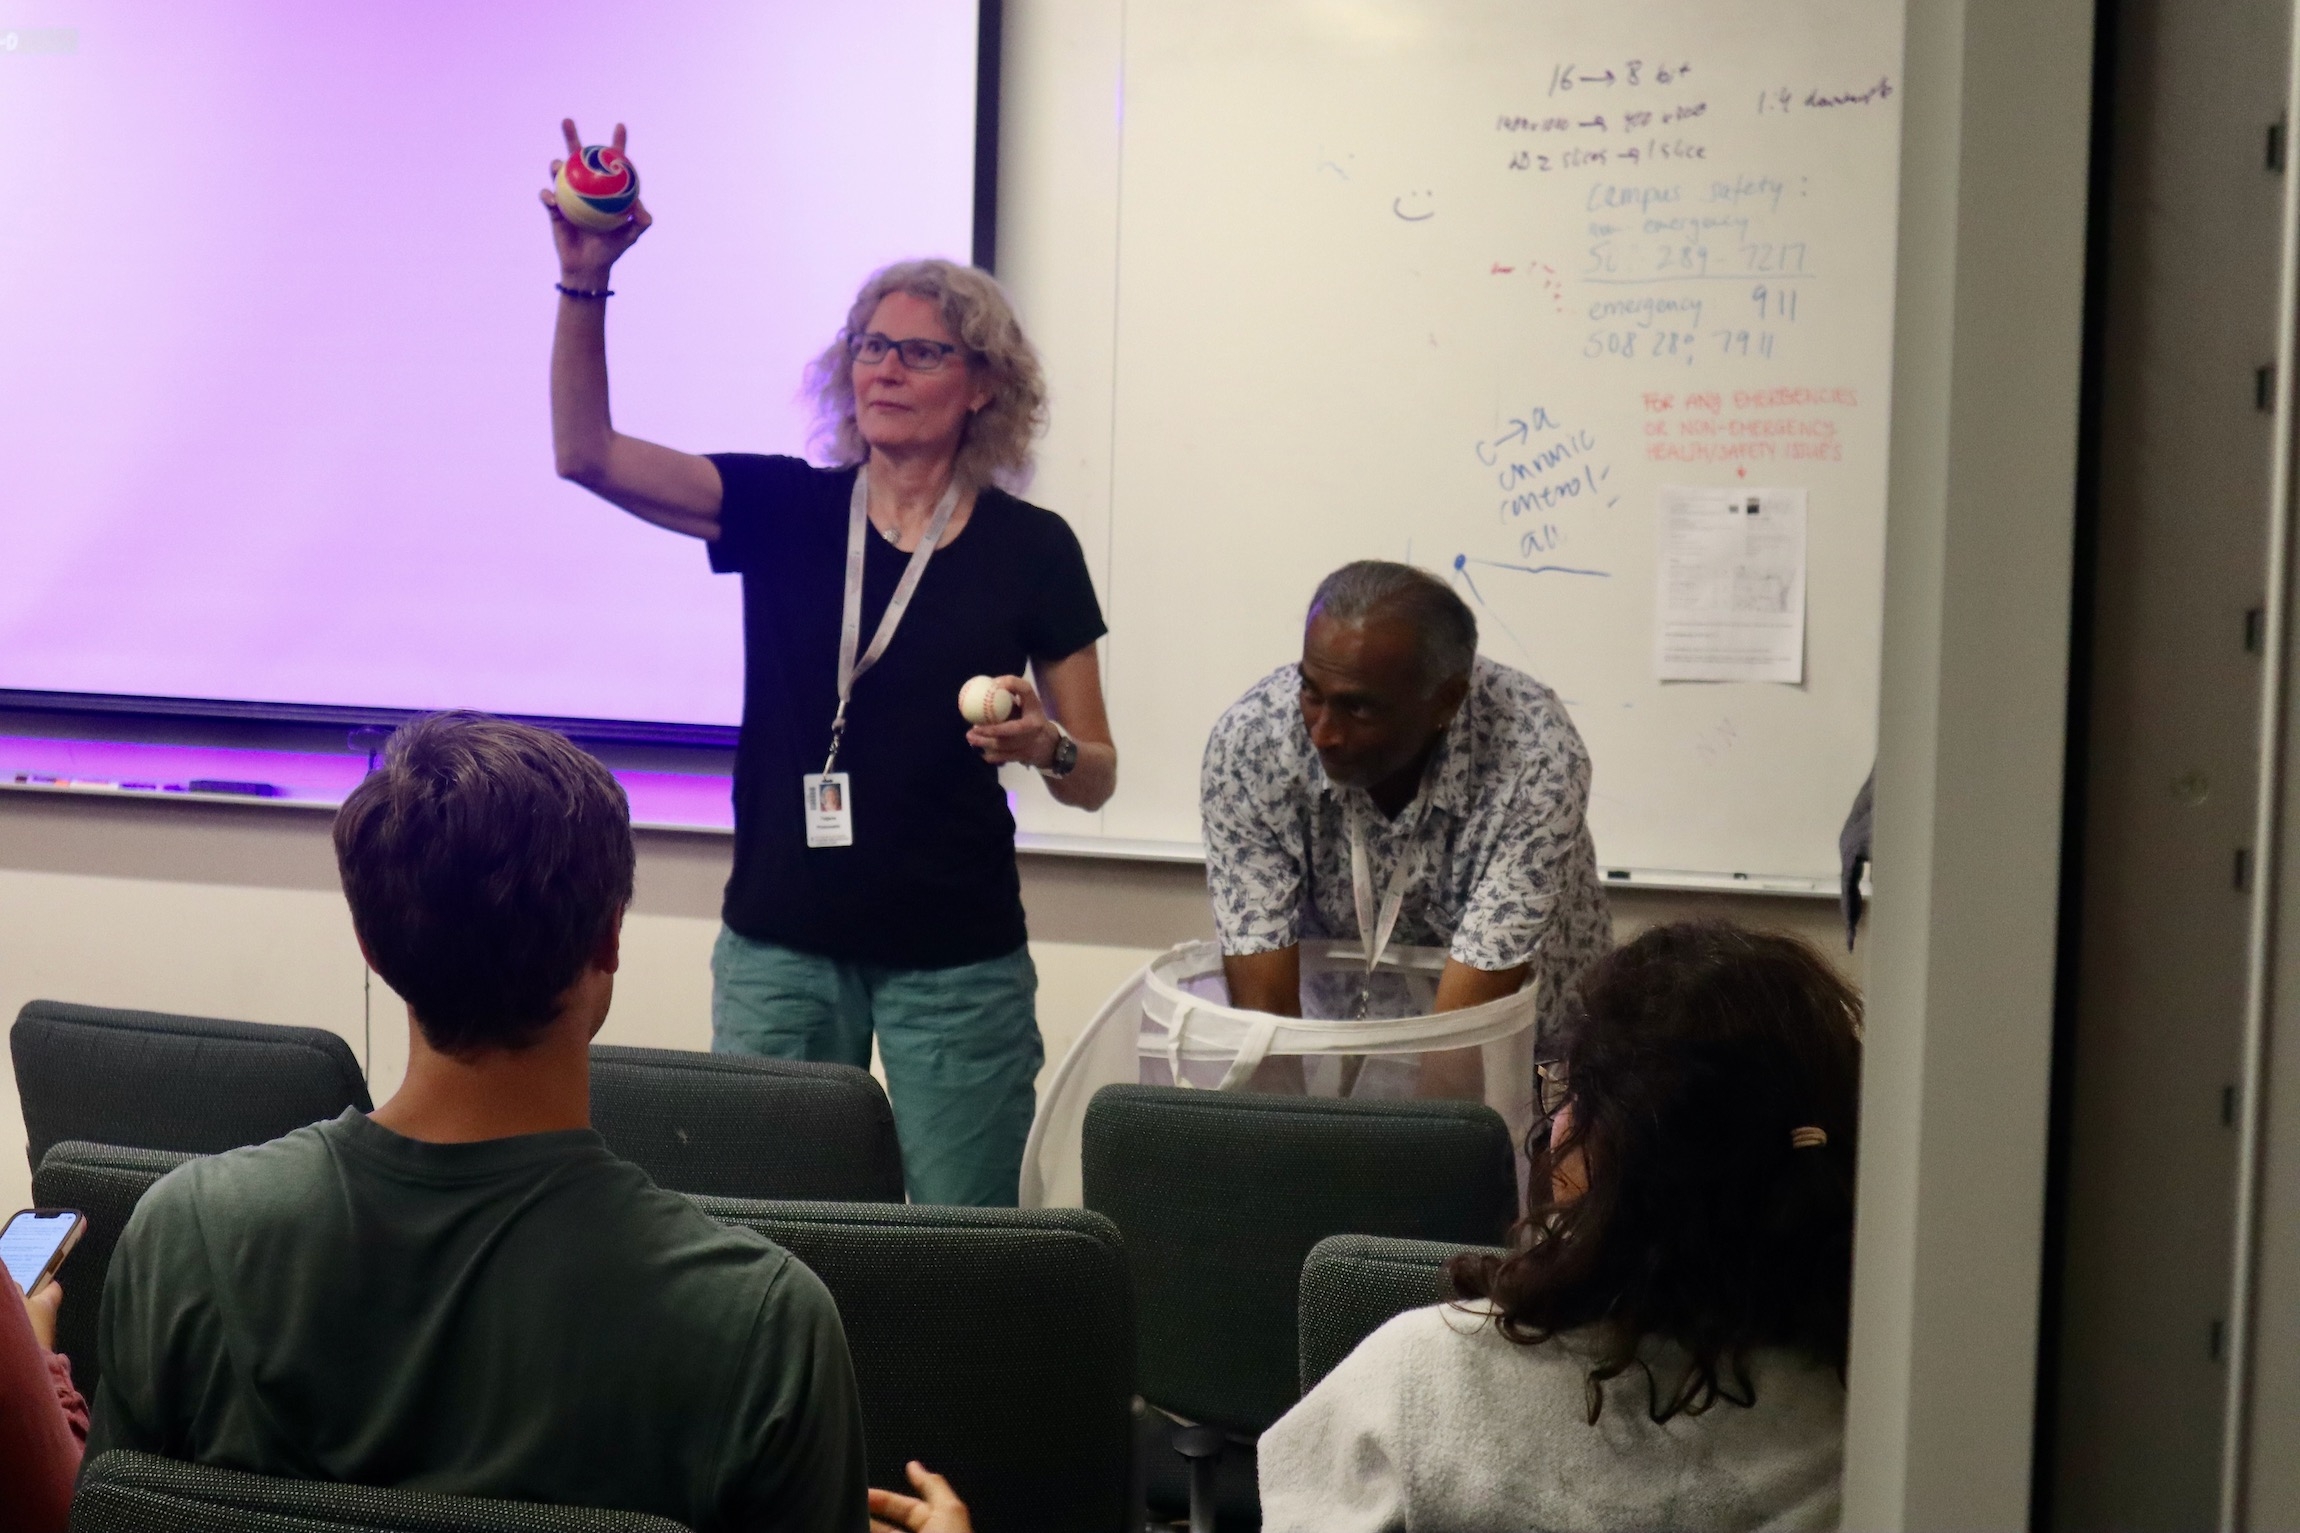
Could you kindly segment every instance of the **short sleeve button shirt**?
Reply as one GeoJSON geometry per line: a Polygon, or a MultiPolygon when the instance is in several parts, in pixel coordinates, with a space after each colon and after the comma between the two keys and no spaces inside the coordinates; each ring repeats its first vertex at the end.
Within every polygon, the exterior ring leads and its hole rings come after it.
{"type": "Polygon", "coordinates": [[[1225,954],[1280,950],[1306,938],[1359,936],[1350,869],[1350,817],[1364,825],[1372,885],[1386,891],[1401,859],[1418,859],[1392,940],[1442,948],[1466,966],[1496,971],[1531,962],[1541,985],[1542,1026],[1547,1032],[1573,982],[1611,946],[1610,921],[1585,820],[1591,769],[1583,743],[1556,694],[1522,672],[1480,657],[1464,705],[1448,728],[1415,800],[1393,820],[1383,817],[1363,788],[1336,786],[1325,775],[1300,713],[1298,667],[1288,664],[1261,680],[1222,716],[1209,739],[1202,770],[1201,805],[1217,929],[1225,954]]]}

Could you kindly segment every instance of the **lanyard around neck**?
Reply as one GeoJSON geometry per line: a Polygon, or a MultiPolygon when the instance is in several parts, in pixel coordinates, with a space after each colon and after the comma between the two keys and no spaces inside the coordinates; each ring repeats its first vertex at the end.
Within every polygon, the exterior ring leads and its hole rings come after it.
{"type": "Polygon", "coordinates": [[[1345,808],[1349,834],[1353,894],[1367,974],[1371,976],[1388,946],[1424,848],[1418,842],[1402,851],[1393,867],[1377,919],[1361,809],[1351,806],[1345,808]]]}
{"type": "Polygon", "coordinates": [[[886,608],[867,649],[857,656],[867,541],[868,488],[867,465],[858,469],[850,499],[850,518],[837,680],[837,704],[823,774],[831,773],[844,732],[847,707],[855,682],[883,656],[959,503],[960,487],[956,477],[944,492],[886,608]]]}

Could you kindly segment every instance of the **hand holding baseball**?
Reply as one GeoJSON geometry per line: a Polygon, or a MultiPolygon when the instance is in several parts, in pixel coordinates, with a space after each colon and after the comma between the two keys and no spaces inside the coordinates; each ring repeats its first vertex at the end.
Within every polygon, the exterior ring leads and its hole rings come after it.
{"type": "Polygon", "coordinates": [[[1023,677],[1010,675],[991,678],[996,687],[1013,695],[1017,708],[1005,722],[977,724],[968,730],[967,743],[982,752],[985,759],[995,765],[1019,763],[1038,769],[1052,764],[1058,735],[1031,683],[1023,677]]]}
{"type": "Polygon", "coordinates": [[[1014,713],[1018,705],[1016,695],[1001,687],[995,678],[988,675],[977,675],[966,682],[959,693],[958,705],[961,715],[972,725],[988,725],[1006,722],[1014,713]]]}

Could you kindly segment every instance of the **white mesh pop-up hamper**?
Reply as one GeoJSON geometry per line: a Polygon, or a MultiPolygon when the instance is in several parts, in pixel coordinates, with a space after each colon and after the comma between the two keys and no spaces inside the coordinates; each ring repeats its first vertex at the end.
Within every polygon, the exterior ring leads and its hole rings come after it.
{"type": "Polygon", "coordinates": [[[1072,1206],[1081,1203],[1081,1139],[1086,1107],[1105,1084],[1136,1083],[1242,1090],[1267,1057],[1299,1056],[1310,1095],[1412,1096],[1423,1053],[1481,1047],[1486,1101],[1501,1114],[1521,1148],[1533,1117],[1535,986],[1473,1008],[1440,1013],[1429,1012],[1447,955],[1442,949],[1391,946],[1369,976],[1362,948],[1354,941],[1305,940],[1301,946],[1305,1019],[1287,1018],[1229,1007],[1218,946],[1205,940],[1183,944],[1161,954],[1113,994],[1065,1054],[1041,1099],[1026,1148],[1020,1189],[1023,1207],[1072,1206]]]}

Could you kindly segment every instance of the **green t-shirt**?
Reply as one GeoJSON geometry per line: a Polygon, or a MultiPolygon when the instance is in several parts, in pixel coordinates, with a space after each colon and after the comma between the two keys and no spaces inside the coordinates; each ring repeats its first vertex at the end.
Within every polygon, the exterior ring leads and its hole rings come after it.
{"type": "Polygon", "coordinates": [[[350,1110],[337,1120],[176,1169],[144,1196],[116,1250],[103,1296],[100,1379],[87,1455],[124,1447],[258,1473],[648,1512],[698,1529],[860,1533],[866,1528],[864,1440],[857,1391],[839,1317],[827,1289],[801,1262],[755,1233],[721,1225],[580,1130],[457,1145],[410,1141],[350,1110]]]}

